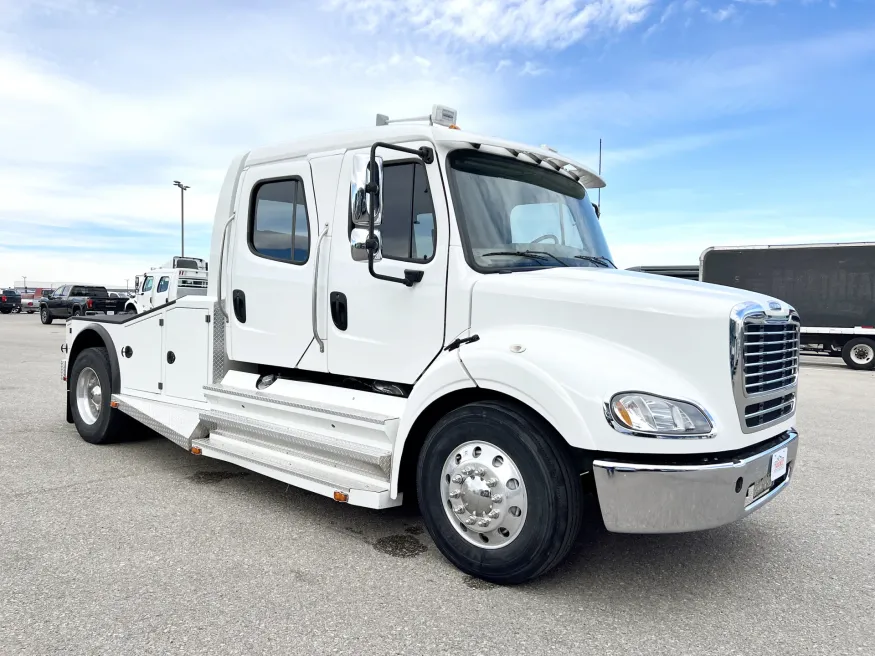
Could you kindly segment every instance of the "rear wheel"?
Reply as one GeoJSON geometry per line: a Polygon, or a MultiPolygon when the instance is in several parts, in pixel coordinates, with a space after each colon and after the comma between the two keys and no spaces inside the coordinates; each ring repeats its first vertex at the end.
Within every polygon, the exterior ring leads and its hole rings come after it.
{"type": "Polygon", "coordinates": [[[47,325],[52,323],[53,319],[49,312],[47,307],[42,307],[40,313],[41,324],[42,323],[47,325]]]}
{"type": "Polygon", "coordinates": [[[73,363],[70,378],[70,402],[74,423],[81,437],[86,441],[93,444],[104,444],[119,441],[123,439],[128,418],[118,410],[110,407],[112,388],[111,371],[108,354],[105,348],[92,347],[82,351],[73,363]]]}
{"type": "Polygon", "coordinates": [[[510,584],[525,582],[550,570],[566,556],[580,529],[583,499],[580,479],[562,445],[542,419],[516,406],[501,402],[482,402],[464,406],[448,414],[431,430],[421,451],[417,473],[418,499],[425,524],[436,545],[446,558],[464,572],[495,583],[510,584]]]}
{"type": "Polygon", "coordinates": [[[0,309],[0,314],[9,314],[13,311],[10,309],[0,309]]]}
{"type": "Polygon", "coordinates": [[[79,316],[81,313],[80,309],[77,307],[78,308],[74,308],[72,312],[72,316],[79,316]]]}
{"type": "Polygon", "coordinates": [[[875,340],[865,337],[857,337],[847,342],[842,351],[842,357],[847,366],[853,369],[860,370],[870,370],[875,369],[875,340]]]}

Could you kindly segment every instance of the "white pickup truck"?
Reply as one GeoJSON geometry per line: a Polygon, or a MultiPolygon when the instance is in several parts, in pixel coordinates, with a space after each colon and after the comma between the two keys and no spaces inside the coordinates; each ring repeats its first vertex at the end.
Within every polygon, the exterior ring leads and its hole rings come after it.
{"type": "Polygon", "coordinates": [[[221,459],[336,500],[371,508],[396,506],[405,494],[417,498],[425,525],[439,550],[462,571],[499,583],[518,583],[540,575],[562,561],[580,532],[585,504],[597,503],[609,532],[666,533],[708,529],[743,518],[777,496],[788,484],[796,462],[798,438],[794,428],[800,327],[795,310],[777,299],[734,289],[615,269],[588,191],[605,184],[592,170],[554,151],[458,130],[453,110],[437,106],[425,122],[378,119],[378,127],[253,150],[233,159],[219,195],[210,256],[208,295],[183,297],[138,315],[75,317],[68,321],[63,374],[68,386],[67,417],[86,441],[100,444],[124,438],[128,420],[143,422],[194,455],[221,459]]]}

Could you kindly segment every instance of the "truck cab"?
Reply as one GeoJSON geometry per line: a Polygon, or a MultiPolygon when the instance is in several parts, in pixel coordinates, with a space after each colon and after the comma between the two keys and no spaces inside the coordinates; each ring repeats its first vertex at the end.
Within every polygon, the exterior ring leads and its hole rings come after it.
{"type": "MultiPolygon", "coordinates": [[[[798,437],[795,426],[799,323],[794,309],[778,299],[739,290],[616,269],[589,192],[605,184],[593,170],[551,149],[461,131],[450,109],[436,105],[425,119],[392,121],[381,115],[372,129],[309,138],[247,152],[232,160],[217,201],[206,296],[186,296],[140,315],[71,319],[63,364],[69,418],[84,439],[98,445],[128,435],[127,421],[141,421],[194,455],[221,459],[345,503],[384,509],[414,497],[437,548],[460,570],[497,583],[520,583],[545,573],[565,557],[583,527],[585,504],[597,504],[606,529],[619,533],[668,533],[706,529],[742,519],[786,489],[796,463],[798,437]],[[771,375],[774,359],[781,360],[781,377],[771,375]]],[[[142,289],[161,281],[150,271],[142,289]]]]}
{"type": "Polygon", "coordinates": [[[190,264],[192,268],[175,268],[182,258],[175,258],[169,267],[156,268],[135,277],[134,287],[135,291],[133,297],[126,302],[125,311],[130,314],[137,314],[149,311],[188,295],[205,295],[207,291],[207,271],[198,264],[204,262],[193,258],[184,258],[189,261],[180,264],[190,264]]]}

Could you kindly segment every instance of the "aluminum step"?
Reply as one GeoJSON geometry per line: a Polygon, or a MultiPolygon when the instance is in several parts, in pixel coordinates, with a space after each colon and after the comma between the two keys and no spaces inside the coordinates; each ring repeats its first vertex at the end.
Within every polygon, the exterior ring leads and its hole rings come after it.
{"type": "Polygon", "coordinates": [[[339,431],[325,432],[316,432],[296,427],[279,424],[219,410],[211,410],[200,414],[200,422],[212,435],[217,433],[245,444],[264,448],[288,456],[317,462],[327,467],[382,481],[389,481],[392,453],[390,447],[349,437],[339,431]]]}
{"type": "Polygon", "coordinates": [[[217,431],[206,438],[192,440],[192,447],[202,455],[233,463],[264,475],[310,491],[337,499],[339,495],[351,504],[372,508],[384,508],[399,505],[402,501],[401,495],[391,500],[388,482],[361,475],[351,471],[344,471],[309,457],[303,458],[269,445],[259,443],[252,439],[243,439],[217,431]]]}

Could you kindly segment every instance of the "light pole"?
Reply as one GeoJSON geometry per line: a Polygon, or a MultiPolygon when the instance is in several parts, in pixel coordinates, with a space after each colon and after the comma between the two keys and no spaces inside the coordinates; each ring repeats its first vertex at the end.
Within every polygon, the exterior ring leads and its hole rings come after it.
{"type": "Polygon", "coordinates": [[[126,281],[126,293],[128,293],[129,289],[129,279],[125,279],[126,281]]]}
{"type": "Polygon", "coordinates": [[[181,192],[181,251],[180,256],[184,256],[184,192],[191,187],[184,184],[177,180],[173,182],[174,185],[179,187],[181,192]]]}

